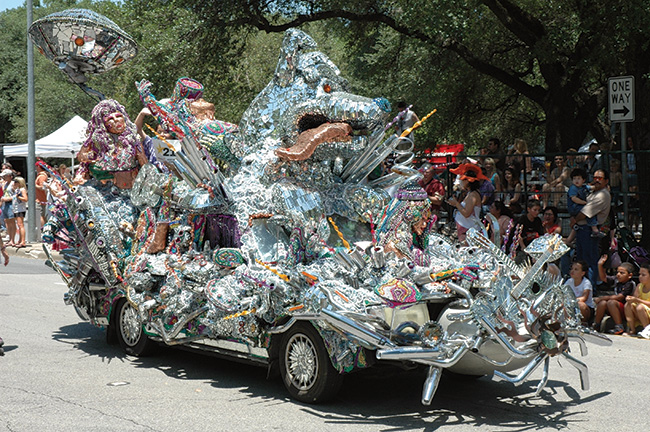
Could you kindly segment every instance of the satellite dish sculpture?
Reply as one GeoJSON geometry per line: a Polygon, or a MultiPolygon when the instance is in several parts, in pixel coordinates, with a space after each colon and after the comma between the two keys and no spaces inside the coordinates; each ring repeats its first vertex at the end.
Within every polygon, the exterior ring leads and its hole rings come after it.
{"type": "Polygon", "coordinates": [[[67,75],[71,82],[77,85],[85,92],[101,100],[105,98],[101,93],[88,87],[86,83],[90,74],[100,74],[123,64],[137,55],[137,44],[131,37],[113,22],[107,18],[90,10],[82,9],[71,9],[49,15],[34,22],[30,27],[28,32],[32,41],[38,48],[41,54],[56,64],[61,71],[67,75]]]}

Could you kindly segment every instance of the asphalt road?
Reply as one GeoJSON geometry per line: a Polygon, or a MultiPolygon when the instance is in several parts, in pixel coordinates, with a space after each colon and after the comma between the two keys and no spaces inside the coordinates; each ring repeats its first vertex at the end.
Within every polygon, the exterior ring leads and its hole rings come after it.
{"type": "MultiPolygon", "coordinates": [[[[39,260],[12,256],[11,266],[0,268],[0,335],[4,338],[6,355],[0,358],[0,431],[274,431],[492,431],[563,430],[574,431],[647,430],[650,420],[648,401],[650,394],[650,341],[614,336],[613,347],[589,346],[590,354],[582,359],[590,366],[591,389],[582,392],[577,371],[565,362],[551,361],[550,380],[540,397],[533,396],[537,381],[529,381],[518,387],[486,377],[474,380],[444,375],[431,407],[419,404],[424,375],[419,372],[380,370],[348,376],[339,397],[329,404],[314,406],[298,403],[289,398],[279,378],[266,379],[266,370],[179,350],[163,349],[157,356],[141,359],[124,355],[118,346],[106,344],[104,331],[80,321],[73,308],[63,304],[62,297],[66,288],[56,275],[39,260]]],[[[541,378],[540,370],[532,378],[541,378]]],[[[576,346],[573,355],[580,356],[576,346]]]]}

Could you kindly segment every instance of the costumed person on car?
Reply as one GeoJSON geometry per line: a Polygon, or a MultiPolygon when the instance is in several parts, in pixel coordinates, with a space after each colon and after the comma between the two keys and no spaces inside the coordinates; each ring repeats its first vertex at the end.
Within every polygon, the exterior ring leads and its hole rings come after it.
{"type": "Polygon", "coordinates": [[[394,251],[399,258],[408,257],[414,264],[422,266],[429,264],[430,257],[425,253],[428,244],[428,237],[436,220],[436,216],[432,217],[430,204],[427,192],[416,183],[409,183],[400,188],[385,210],[377,232],[379,239],[378,243],[388,252],[394,251]]]}
{"type": "Polygon", "coordinates": [[[75,177],[75,183],[82,184],[92,177],[103,182],[109,180],[120,189],[131,189],[140,167],[148,163],[152,163],[162,170],[167,171],[166,167],[156,159],[153,149],[151,138],[147,137],[141,141],[135,125],[129,118],[124,107],[115,100],[110,99],[99,102],[93,109],[87,130],[87,138],[77,156],[80,163],[79,169],[75,177]]]}

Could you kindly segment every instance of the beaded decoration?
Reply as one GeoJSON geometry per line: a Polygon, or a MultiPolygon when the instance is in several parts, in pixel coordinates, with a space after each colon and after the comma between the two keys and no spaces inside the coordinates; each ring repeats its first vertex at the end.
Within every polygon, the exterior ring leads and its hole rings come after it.
{"type": "Polygon", "coordinates": [[[239,266],[245,263],[246,261],[241,253],[241,251],[237,249],[227,248],[221,248],[223,249],[218,249],[214,252],[213,257],[214,262],[219,265],[226,268],[234,268],[239,266]]]}
{"type": "Polygon", "coordinates": [[[400,278],[393,278],[387,282],[377,286],[374,288],[374,292],[385,301],[388,306],[392,308],[398,307],[407,304],[412,304],[421,300],[421,294],[414,283],[400,278]]]}

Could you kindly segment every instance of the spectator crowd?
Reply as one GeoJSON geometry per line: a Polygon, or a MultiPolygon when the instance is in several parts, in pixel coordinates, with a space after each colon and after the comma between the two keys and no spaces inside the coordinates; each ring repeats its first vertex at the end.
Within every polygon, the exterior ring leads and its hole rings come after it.
{"type": "MultiPolygon", "coordinates": [[[[571,251],[547,269],[558,274],[575,293],[585,323],[600,331],[604,316],[609,315],[614,323],[611,333],[637,335],[650,339],[650,278],[648,263],[641,247],[640,258],[628,253],[628,262],[620,262],[619,247],[621,232],[617,233],[616,217],[621,204],[622,164],[626,164],[632,206],[637,199],[636,166],[633,152],[619,158],[600,155],[600,146],[594,142],[589,145],[587,154],[582,155],[572,148],[564,155],[555,155],[549,160],[532,157],[524,140],[517,139],[506,153],[498,138],[491,138],[477,157],[462,159],[457,167],[448,169],[425,164],[419,169],[425,174],[420,186],[436,190],[437,196],[446,196],[447,207],[436,204],[434,211],[447,210],[448,226],[454,226],[459,241],[464,242],[467,231],[472,227],[482,231],[519,264],[527,258],[524,250],[535,238],[548,234],[560,234],[571,251]]],[[[638,219],[630,218],[626,221],[634,232],[640,229],[638,219]]],[[[633,140],[628,140],[628,148],[633,148],[633,140]]]]}

